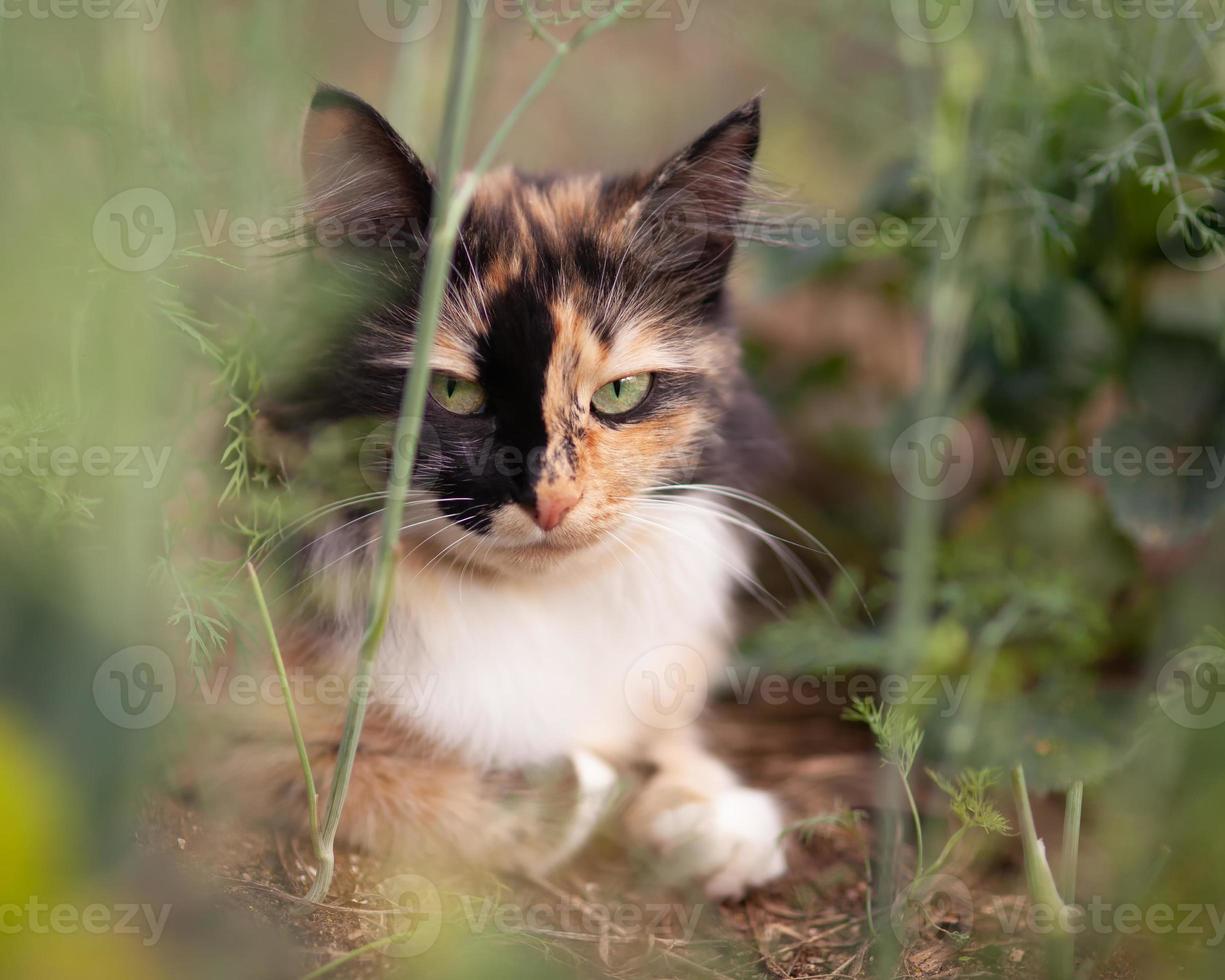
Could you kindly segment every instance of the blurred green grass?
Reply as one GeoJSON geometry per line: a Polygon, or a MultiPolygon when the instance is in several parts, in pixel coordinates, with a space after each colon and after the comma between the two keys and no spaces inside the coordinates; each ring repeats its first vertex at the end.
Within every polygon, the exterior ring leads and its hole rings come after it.
{"type": "MultiPolygon", "coordinates": [[[[172,449],[158,485],[113,473],[0,477],[0,726],[0,896],[63,889],[120,875],[134,814],[177,738],[172,725],[152,739],[112,726],[96,709],[90,686],[100,664],[116,650],[143,643],[182,653],[182,635],[166,622],[177,598],[148,574],[173,540],[180,561],[217,531],[219,418],[233,403],[181,318],[220,346],[250,344],[273,372],[277,342],[295,329],[299,284],[292,261],[205,236],[277,215],[297,201],[297,137],[304,106],[317,78],[352,88],[381,106],[428,157],[441,106],[448,22],[419,43],[395,44],[376,36],[353,5],[170,1],[162,21],[21,16],[0,21],[0,180],[4,189],[0,249],[0,434],[19,449],[33,437],[79,447],[172,449]],[[132,188],[152,189],[169,202],[152,226],[175,226],[166,260],[141,273],[118,270],[108,200],[132,188]]],[[[986,74],[969,149],[975,224],[963,262],[975,298],[952,409],[972,425],[979,466],[967,490],[946,502],[926,656],[942,670],[973,671],[986,626],[1014,601],[1026,611],[991,663],[979,763],[1023,754],[1034,786],[1058,788],[1077,777],[1090,779],[1086,880],[1105,894],[1134,888],[1164,846],[1172,851],[1153,892],[1167,902],[1219,902],[1225,866],[1219,835],[1221,729],[1183,730],[1152,710],[1153,680],[1169,656],[1225,626],[1219,486],[999,473],[990,437],[1062,446],[1103,432],[1116,440],[1221,447],[1225,412],[1225,291],[1219,271],[1190,271],[1169,262],[1162,215],[1176,195],[1149,167],[1164,132],[1184,180],[1216,190],[1223,46],[1215,35],[1178,21],[1041,21],[1042,71],[1016,26],[985,5],[960,44],[973,48],[986,74]],[[1132,79],[1140,112],[1156,106],[1159,118],[1134,162],[1119,151],[1139,125],[1116,106],[1132,79]],[[1117,179],[1094,182],[1093,170],[1114,161],[1117,179]]],[[[619,169],[655,161],[754,91],[767,91],[762,174],[804,212],[920,219],[945,207],[923,171],[949,49],[905,37],[883,3],[703,0],[687,30],[641,18],[601,37],[569,64],[507,144],[504,156],[529,169],[619,169]]],[[[774,496],[854,571],[882,621],[893,602],[902,495],[888,465],[893,438],[912,418],[931,250],[817,246],[748,251],[737,285],[755,374],[783,416],[798,466],[774,496]]],[[[826,565],[821,565],[841,621],[807,608],[755,635],[747,650],[800,672],[824,664],[877,666],[885,643],[826,565]]],[[[493,24],[470,145],[480,146],[549,53],[520,20],[493,24]]],[[[63,969],[163,972],[158,952],[70,940],[45,959],[63,969]]],[[[1218,976],[1212,955],[1187,975],[1218,976]]]]}

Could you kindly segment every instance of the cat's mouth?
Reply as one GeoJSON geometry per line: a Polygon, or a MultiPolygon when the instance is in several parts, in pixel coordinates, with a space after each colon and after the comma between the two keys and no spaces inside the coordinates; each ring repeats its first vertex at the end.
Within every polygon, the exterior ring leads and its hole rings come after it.
{"type": "Polygon", "coordinates": [[[474,563],[500,568],[551,567],[568,558],[597,550],[600,545],[608,540],[607,530],[612,522],[593,513],[571,513],[560,523],[544,529],[519,504],[506,505],[493,513],[487,529],[479,537],[469,536],[457,549],[456,556],[462,563],[470,557],[474,563]]]}

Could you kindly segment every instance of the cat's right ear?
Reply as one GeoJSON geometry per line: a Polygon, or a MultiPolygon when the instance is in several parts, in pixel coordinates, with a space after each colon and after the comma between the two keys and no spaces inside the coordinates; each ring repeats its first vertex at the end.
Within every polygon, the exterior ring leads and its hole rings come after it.
{"type": "Polygon", "coordinates": [[[301,151],[301,160],[307,195],[307,214],[318,244],[391,246],[426,241],[433,202],[433,184],[425,166],[384,117],[359,97],[338,88],[322,85],[316,91],[305,122],[301,151]]]}

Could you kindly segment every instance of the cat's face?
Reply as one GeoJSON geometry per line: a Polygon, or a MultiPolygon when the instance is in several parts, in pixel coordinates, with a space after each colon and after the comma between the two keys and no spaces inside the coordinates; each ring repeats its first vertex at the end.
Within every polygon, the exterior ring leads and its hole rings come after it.
{"type": "MultiPolygon", "coordinates": [[[[665,165],[642,176],[533,178],[504,169],[482,179],[463,224],[430,363],[432,374],[413,480],[416,521],[424,504],[437,512],[405,535],[453,549],[455,557],[491,566],[545,564],[613,537],[626,521],[653,519],[634,512],[644,495],[661,486],[692,482],[735,464],[758,411],[740,373],[738,342],[724,318],[724,282],[735,245],[734,230],[758,142],[759,108],[755,100],[725,118],[665,165]]],[[[314,221],[346,245],[333,252],[334,265],[374,272],[378,296],[342,335],[300,402],[312,425],[357,416],[386,421],[397,414],[405,371],[414,359],[414,330],[433,188],[426,169],[373,109],[349,94],[325,88],[318,93],[308,119],[303,156],[314,221]],[[354,247],[353,228],[363,231],[365,248],[354,247]]]]}

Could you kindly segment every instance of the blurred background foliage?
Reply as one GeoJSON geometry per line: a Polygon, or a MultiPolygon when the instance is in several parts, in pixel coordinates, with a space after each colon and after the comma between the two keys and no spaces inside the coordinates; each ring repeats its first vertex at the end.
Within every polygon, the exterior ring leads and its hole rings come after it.
{"type": "MultiPolygon", "coordinates": [[[[965,31],[942,43],[924,43],[898,28],[897,3],[701,0],[683,30],[675,3],[666,19],[632,18],[572,58],[511,137],[502,156],[527,170],[622,169],[653,163],[755,91],[766,90],[761,176],[784,240],[746,247],[733,290],[752,371],[783,423],[794,466],[768,496],[827,546],[846,571],[813,557],[826,603],[797,603],[779,622],[749,610],[744,656],[794,672],[887,666],[904,498],[891,466],[897,435],[914,421],[933,274],[954,267],[968,306],[948,410],[965,426],[954,449],[972,462],[966,486],[943,501],[931,615],[915,669],[968,677],[970,701],[955,717],[925,719],[931,761],[1003,765],[1023,760],[1036,791],[1089,781],[1087,887],[1116,896],[1147,888],[1167,901],[1225,901],[1225,854],[1219,834],[1225,730],[1181,728],[1157,709],[1160,668],[1187,646],[1219,647],[1225,623],[1225,492],[1211,459],[1225,460],[1225,285],[1218,205],[1225,182],[1225,52],[1210,3],[1193,16],[1026,17],[1023,6],[979,2],[965,31]],[[1200,448],[1204,476],[1006,472],[1015,451],[1092,445],[1200,448]],[[933,135],[951,92],[971,106],[957,207],[932,179],[933,135]],[[904,241],[845,242],[854,219],[905,221],[904,241]]],[[[161,16],[134,4],[135,19],[19,15],[0,21],[0,177],[4,201],[0,250],[0,444],[173,448],[161,480],[52,473],[30,466],[0,478],[0,904],[32,895],[164,896],[190,911],[196,892],[132,845],[134,816],[182,734],[174,717],[148,732],[123,730],[97,710],[93,677],[115,651],[144,643],[205,661],[223,644],[233,604],[197,557],[242,521],[257,541],[266,511],[219,507],[228,483],[258,499],[258,475],[241,471],[253,397],[296,324],[302,296],[296,260],[209,236],[284,213],[298,199],[296,139],[316,79],[354,89],[381,107],[427,160],[439,126],[451,15],[426,39],[403,45],[382,39],[354,3],[168,0],[161,16]],[[92,232],[107,200],[129,188],[151,188],[168,198],[175,227],[167,259],[146,272],[121,272],[92,232]]],[[[246,975],[282,975],[283,959],[237,940],[244,927],[204,908],[157,949],[78,935],[0,941],[0,973],[13,976],[214,974],[228,956],[246,975]]],[[[482,145],[550,53],[520,19],[490,23],[470,146],[482,145]]],[[[1219,977],[1219,959],[1178,955],[1192,976],[1219,977]]],[[[772,590],[788,588],[782,571],[763,573],[772,590]]]]}

